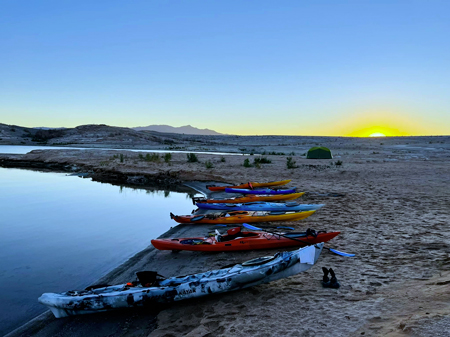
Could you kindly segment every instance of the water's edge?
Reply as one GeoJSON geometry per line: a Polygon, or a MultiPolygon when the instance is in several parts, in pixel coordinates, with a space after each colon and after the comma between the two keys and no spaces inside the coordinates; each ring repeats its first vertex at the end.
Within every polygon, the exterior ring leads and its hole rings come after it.
{"type": "Polygon", "coordinates": [[[84,166],[80,167],[79,165],[65,163],[46,161],[36,161],[21,159],[19,155],[10,155],[6,158],[0,158],[0,167],[9,168],[28,169],[48,172],[63,173],[68,173],[82,175],[86,178],[92,178],[93,181],[104,183],[109,183],[113,185],[121,185],[131,187],[149,187],[163,189],[169,188],[176,192],[189,192],[192,190],[184,186],[182,181],[178,178],[176,173],[168,171],[155,174],[151,174],[136,172],[123,173],[123,172],[84,166]]]}
{"type": "MultiPolygon", "coordinates": [[[[141,189],[152,188],[165,189],[169,188],[177,192],[191,192],[194,190],[208,196],[210,192],[205,185],[216,183],[212,181],[208,182],[201,182],[195,181],[183,182],[175,180],[162,181],[158,179],[150,179],[143,183],[142,182],[137,186],[129,181],[127,175],[120,173],[119,177],[103,174],[99,176],[94,180],[93,176],[89,175],[92,180],[115,185],[126,185],[141,189]]],[[[151,258],[157,251],[151,244],[144,249],[133,256],[112,270],[92,284],[118,284],[126,282],[134,278],[134,274],[140,267],[136,267],[142,260],[151,258]]],[[[10,337],[29,336],[39,332],[43,327],[56,320],[50,310],[47,310],[5,335],[5,337],[10,337]]],[[[1,160],[0,167],[29,169],[34,170],[43,170],[47,172],[66,172],[64,173],[73,172],[72,165],[65,165],[58,163],[19,161],[14,160],[8,164],[4,165],[6,160],[1,160]],[[32,164],[27,166],[28,162],[32,164]]],[[[181,224],[173,227],[159,236],[158,238],[167,237],[181,232],[186,235],[189,230],[189,225],[181,224]]],[[[154,313],[154,319],[158,313],[154,313]]]]}

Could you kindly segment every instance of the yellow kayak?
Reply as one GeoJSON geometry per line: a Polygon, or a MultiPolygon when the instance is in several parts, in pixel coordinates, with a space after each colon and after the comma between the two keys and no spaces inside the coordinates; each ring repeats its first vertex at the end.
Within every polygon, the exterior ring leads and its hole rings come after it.
{"type": "Polygon", "coordinates": [[[170,215],[172,219],[179,223],[197,223],[220,224],[232,224],[256,222],[286,221],[291,221],[300,220],[308,217],[316,211],[312,210],[313,211],[295,212],[280,212],[258,211],[239,211],[207,214],[189,215],[184,215],[178,216],[171,213],[170,215]]]}

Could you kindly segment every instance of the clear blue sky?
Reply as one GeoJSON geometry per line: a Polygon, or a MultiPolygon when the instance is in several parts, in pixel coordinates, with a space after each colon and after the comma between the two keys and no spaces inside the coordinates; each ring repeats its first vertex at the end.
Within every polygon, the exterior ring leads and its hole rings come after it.
{"type": "Polygon", "coordinates": [[[28,126],[71,126],[94,123],[133,127],[152,124],[191,125],[226,133],[255,134],[346,135],[361,129],[378,126],[398,130],[402,134],[450,134],[450,1],[444,1],[196,1],[0,1],[0,122],[28,126]]]}

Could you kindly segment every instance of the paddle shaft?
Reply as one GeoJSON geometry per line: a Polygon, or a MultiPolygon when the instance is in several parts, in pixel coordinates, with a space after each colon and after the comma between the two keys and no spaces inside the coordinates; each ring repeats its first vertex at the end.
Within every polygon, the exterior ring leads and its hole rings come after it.
{"type": "MultiPolygon", "coordinates": [[[[261,230],[274,235],[278,235],[289,239],[301,242],[307,245],[313,245],[317,248],[316,244],[303,241],[304,240],[297,239],[287,236],[280,234],[274,233],[260,228],[260,230],[261,230]]],[[[323,248],[327,249],[332,252],[338,255],[344,256],[348,256],[350,257],[355,255],[342,252],[336,251],[338,250],[333,249],[323,246],[323,248]]]]}

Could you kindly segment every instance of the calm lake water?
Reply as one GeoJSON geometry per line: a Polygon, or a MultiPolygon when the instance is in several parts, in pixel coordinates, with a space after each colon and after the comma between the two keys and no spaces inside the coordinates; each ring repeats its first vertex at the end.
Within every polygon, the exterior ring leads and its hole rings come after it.
{"type": "Polygon", "coordinates": [[[149,191],[94,182],[90,180],[58,173],[44,173],[25,170],[0,168],[0,336],[5,334],[47,309],[36,301],[43,292],[60,292],[72,289],[80,289],[92,284],[107,273],[150,244],[150,240],[157,237],[176,224],[169,216],[170,211],[176,214],[188,214],[194,209],[189,194],[165,191],[149,191]]]}
{"type": "Polygon", "coordinates": [[[143,152],[160,153],[190,153],[203,154],[226,155],[244,155],[241,153],[235,153],[213,152],[189,151],[167,150],[154,150],[132,149],[126,149],[104,148],[88,148],[68,147],[46,146],[37,146],[15,145],[0,145],[0,153],[7,154],[25,154],[31,151],[35,150],[68,149],[76,149],[80,150],[95,149],[111,150],[124,151],[143,152]]]}

